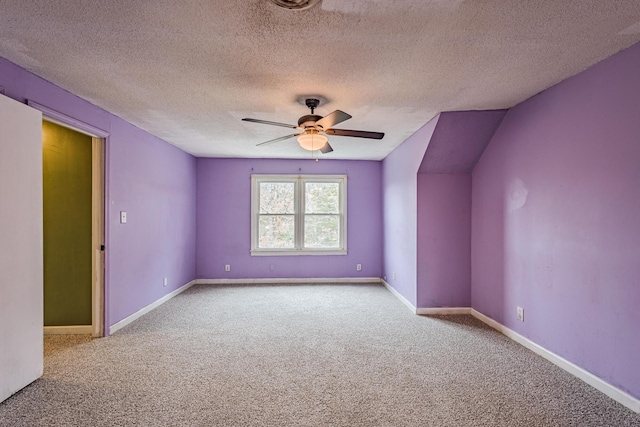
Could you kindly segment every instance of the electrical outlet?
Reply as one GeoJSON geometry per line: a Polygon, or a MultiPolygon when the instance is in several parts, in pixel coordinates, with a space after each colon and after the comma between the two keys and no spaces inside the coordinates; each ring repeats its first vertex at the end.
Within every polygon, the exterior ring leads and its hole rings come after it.
{"type": "Polygon", "coordinates": [[[127,215],[126,211],[121,211],[120,214],[120,223],[125,224],[127,221],[127,215]]]}
{"type": "Polygon", "coordinates": [[[168,280],[165,276],[163,279],[163,286],[166,287],[168,283],[168,280]]]}
{"type": "Polygon", "coordinates": [[[231,265],[227,264],[225,266],[225,271],[228,272],[230,271],[230,266],[231,265]]]}
{"type": "Polygon", "coordinates": [[[359,271],[363,270],[362,269],[362,264],[357,264],[356,266],[356,270],[359,271]]]}
{"type": "Polygon", "coordinates": [[[396,272],[394,272],[396,271],[392,272],[392,277],[395,281],[396,277],[396,272]]]}
{"type": "Polygon", "coordinates": [[[524,322],[524,310],[523,308],[518,306],[517,309],[517,317],[519,321],[524,322]]]}

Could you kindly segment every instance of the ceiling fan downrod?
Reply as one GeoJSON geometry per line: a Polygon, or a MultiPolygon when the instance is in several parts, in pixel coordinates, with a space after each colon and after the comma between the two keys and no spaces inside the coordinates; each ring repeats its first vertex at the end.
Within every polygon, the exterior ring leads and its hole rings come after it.
{"type": "Polygon", "coordinates": [[[314,110],[319,106],[320,101],[317,99],[311,98],[309,98],[305,100],[305,103],[308,108],[310,108],[312,116],[314,114],[314,110]]]}

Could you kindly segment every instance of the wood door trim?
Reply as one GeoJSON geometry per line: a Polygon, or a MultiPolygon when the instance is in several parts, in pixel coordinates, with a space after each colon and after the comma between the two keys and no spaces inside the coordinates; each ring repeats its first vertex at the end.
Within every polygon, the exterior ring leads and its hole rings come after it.
{"type": "Polygon", "coordinates": [[[104,220],[105,211],[104,207],[105,193],[104,168],[104,138],[94,137],[92,139],[92,336],[96,337],[100,337],[104,336],[104,256],[105,235],[104,220]]]}
{"type": "Polygon", "coordinates": [[[105,199],[106,195],[105,184],[105,153],[106,139],[110,133],[29,99],[26,105],[41,111],[43,120],[47,120],[82,133],[92,137],[92,326],[92,336],[101,337],[105,335],[105,265],[105,251],[101,249],[105,243],[105,220],[106,212],[105,199]]]}

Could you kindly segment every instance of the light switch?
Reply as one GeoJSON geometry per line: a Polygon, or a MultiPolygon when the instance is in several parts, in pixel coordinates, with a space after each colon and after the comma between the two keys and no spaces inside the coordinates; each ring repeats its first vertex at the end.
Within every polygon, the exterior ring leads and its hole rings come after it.
{"type": "Polygon", "coordinates": [[[121,211],[120,214],[120,223],[125,224],[127,221],[127,215],[126,211],[121,211]]]}

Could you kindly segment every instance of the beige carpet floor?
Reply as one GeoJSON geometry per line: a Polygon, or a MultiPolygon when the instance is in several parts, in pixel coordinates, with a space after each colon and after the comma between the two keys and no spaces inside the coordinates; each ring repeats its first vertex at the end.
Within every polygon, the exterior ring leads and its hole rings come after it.
{"type": "Polygon", "coordinates": [[[45,376],[0,404],[0,426],[511,426],[640,426],[640,416],[469,316],[430,317],[413,315],[380,284],[363,285],[195,286],[108,338],[46,337],[45,376]]]}

